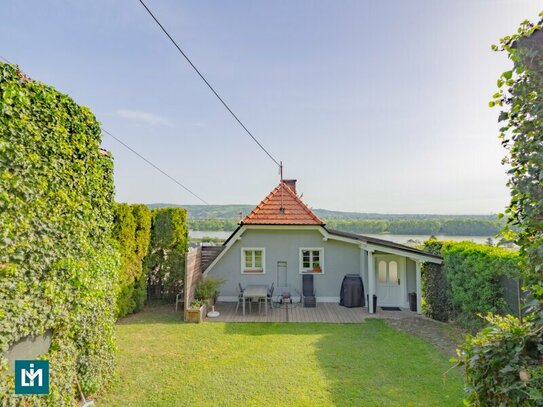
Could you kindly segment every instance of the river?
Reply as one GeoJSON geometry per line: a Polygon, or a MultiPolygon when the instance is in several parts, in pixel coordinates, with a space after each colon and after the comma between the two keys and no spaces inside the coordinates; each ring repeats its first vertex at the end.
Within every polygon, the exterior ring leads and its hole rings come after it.
{"type": "MultiPolygon", "coordinates": [[[[363,234],[366,236],[387,240],[397,243],[404,244],[410,243],[414,241],[421,242],[428,239],[431,235],[407,235],[385,234],[363,234]]],[[[436,235],[438,240],[468,241],[472,241],[476,243],[486,243],[489,237],[495,242],[495,238],[492,236],[463,236],[441,235],[436,235]]],[[[222,239],[226,239],[230,236],[232,232],[220,231],[189,231],[189,236],[192,238],[200,239],[204,237],[209,237],[222,239]]]]}

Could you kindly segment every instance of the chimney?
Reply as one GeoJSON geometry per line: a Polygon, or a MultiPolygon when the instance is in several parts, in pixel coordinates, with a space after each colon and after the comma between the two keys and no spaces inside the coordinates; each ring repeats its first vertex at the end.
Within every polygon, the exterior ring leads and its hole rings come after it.
{"type": "Polygon", "coordinates": [[[297,180],[295,179],[286,179],[282,181],[296,194],[296,184],[297,180]]]}

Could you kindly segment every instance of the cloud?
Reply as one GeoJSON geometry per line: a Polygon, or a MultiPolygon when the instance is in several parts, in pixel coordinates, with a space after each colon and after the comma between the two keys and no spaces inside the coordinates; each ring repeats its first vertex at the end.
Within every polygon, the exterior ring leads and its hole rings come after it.
{"type": "Polygon", "coordinates": [[[137,122],[142,123],[153,126],[173,126],[172,122],[166,118],[155,114],[143,111],[130,110],[126,109],[121,109],[116,112],[120,117],[137,122]]]}

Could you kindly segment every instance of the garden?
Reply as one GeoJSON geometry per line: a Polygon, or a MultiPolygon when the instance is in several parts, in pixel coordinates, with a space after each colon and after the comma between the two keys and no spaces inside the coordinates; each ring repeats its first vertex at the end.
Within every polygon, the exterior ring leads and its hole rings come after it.
{"type": "Polygon", "coordinates": [[[152,405],[156,406],[189,405],[199,406],[244,404],[249,405],[342,405],[400,405],[461,406],[463,394],[461,369],[452,368],[447,356],[425,341],[394,330],[380,320],[371,320],[360,324],[283,323],[214,323],[193,324],[181,322],[181,313],[175,313],[173,306],[157,306],[148,308],[143,312],[126,317],[117,324],[116,332],[119,345],[116,378],[111,388],[97,397],[97,405],[152,405]]]}

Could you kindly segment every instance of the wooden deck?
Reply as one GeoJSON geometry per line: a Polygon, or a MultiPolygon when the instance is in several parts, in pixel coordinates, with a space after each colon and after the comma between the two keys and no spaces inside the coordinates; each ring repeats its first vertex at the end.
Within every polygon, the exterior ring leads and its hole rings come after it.
{"type": "Polygon", "coordinates": [[[366,308],[346,308],[334,303],[317,303],[316,308],[305,308],[298,304],[287,307],[276,307],[272,309],[268,308],[268,314],[265,314],[263,304],[260,312],[257,304],[252,305],[252,312],[247,308],[245,317],[242,314],[241,305],[236,313],[236,303],[218,302],[215,307],[215,310],[220,312],[220,316],[216,318],[206,318],[206,321],[215,322],[298,322],[339,323],[358,323],[362,322],[367,318],[400,319],[419,318],[417,314],[408,310],[396,311],[383,311],[379,308],[378,312],[374,314],[369,314],[366,308]]]}

